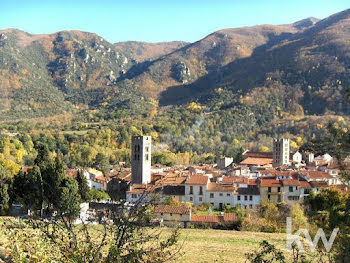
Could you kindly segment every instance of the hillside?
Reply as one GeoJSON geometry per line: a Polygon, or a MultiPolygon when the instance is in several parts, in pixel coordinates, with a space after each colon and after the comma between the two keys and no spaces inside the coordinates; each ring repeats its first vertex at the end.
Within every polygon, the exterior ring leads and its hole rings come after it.
{"type": "Polygon", "coordinates": [[[213,33],[203,39],[188,45],[168,55],[152,61],[147,61],[134,66],[126,73],[125,78],[132,80],[135,84],[144,94],[157,97],[160,92],[165,90],[169,87],[192,83],[201,77],[211,72],[215,72],[224,66],[238,59],[249,57],[257,47],[278,42],[299,31],[292,25],[283,25],[279,26],[265,25],[260,26],[229,29],[224,29],[213,33]]]}
{"type": "Polygon", "coordinates": [[[63,31],[48,35],[33,35],[14,29],[0,31],[0,121],[12,121],[36,118],[41,119],[56,116],[69,116],[66,129],[68,133],[73,130],[87,128],[91,124],[91,129],[105,125],[114,129],[116,125],[130,127],[130,131],[121,130],[123,140],[128,141],[128,135],[139,131],[152,134],[157,142],[162,143],[174,151],[235,155],[244,142],[259,141],[259,145],[266,142],[277,133],[308,138],[323,131],[317,127],[325,127],[328,120],[337,120],[339,115],[347,115],[350,111],[346,98],[346,91],[349,86],[350,46],[350,10],[346,10],[320,21],[311,17],[288,25],[265,25],[219,30],[194,43],[185,45],[181,42],[151,44],[134,42],[111,44],[95,34],[76,31],[63,31]],[[135,61],[139,55],[140,62],[135,61]]]}
{"type": "Polygon", "coordinates": [[[162,56],[166,55],[189,44],[189,43],[181,41],[164,42],[156,43],[152,43],[132,41],[127,41],[125,42],[119,42],[114,44],[117,50],[118,50],[130,57],[134,59],[138,62],[143,62],[147,60],[152,60],[157,59],[162,56]]]}
{"type": "MultiPolygon", "coordinates": [[[[167,104],[172,101],[179,102],[197,98],[203,103],[213,105],[213,97],[218,97],[217,90],[222,89],[237,96],[235,101],[225,101],[218,99],[223,103],[222,107],[227,107],[228,104],[244,105],[248,106],[261,105],[268,102],[284,111],[294,114],[304,114],[349,113],[349,107],[345,100],[346,96],[346,90],[349,86],[350,79],[347,70],[350,65],[350,47],[349,43],[350,33],[350,10],[346,10],[321,21],[304,31],[293,34],[283,41],[263,49],[260,47],[255,49],[251,56],[229,63],[216,72],[211,73],[191,84],[170,88],[162,94],[161,102],[167,104]]],[[[266,110],[278,111],[271,108],[266,110]]]]}
{"type": "MultiPolygon", "coordinates": [[[[14,29],[7,29],[0,32],[0,119],[30,118],[54,115],[77,109],[85,109],[92,105],[100,105],[116,94],[120,94],[124,91],[122,86],[116,87],[117,79],[129,69],[132,65],[131,59],[122,53],[116,50],[114,46],[95,34],[76,31],[65,31],[47,35],[33,35],[14,29]]],[[[132,95],[134,91],[130,90],[123,93],[132,95]]]]}

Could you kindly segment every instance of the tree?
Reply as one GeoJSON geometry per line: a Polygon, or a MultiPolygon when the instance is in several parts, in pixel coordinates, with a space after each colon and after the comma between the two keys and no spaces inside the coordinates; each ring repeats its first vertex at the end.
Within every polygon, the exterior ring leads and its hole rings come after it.
{"type": "Polygon", "coordinates": [[[4,167],[0,165],[0,215],[6,215],[10,207],[11,203],[10,193],[9,192],[10,188],[9,186],[11,182],[10,182],[9,178],[10,176],[8,170],[4,168],[4,167]]]}
{"type": "Polygon", "coordinates": [[[86,202],[91,200],[90,190],[88,184],[86,177],[84,175],[82,170],[78,170],[78,171],[76,179],[79,187],[79,193],[81,197],[82,201],[84,201],[86,202]]]}
{"type": "Polygon", "coordinates": [[[252,263],[269,263],[278,262],[282,263],[286,262],[285,256],[283,255],[282,251],[278,249],[273,245],[272,245],[265,240],[260,243],[260,250],[255,251],[251,253],[247,253],[246,256],[247,260],[252,263]]]}
{"type": "Polygon", "coordinates": [[[151,195],[144,194],[132,207],[122,202],[114,205],[114,208],[107,214],[101,215],[100,228],[92,228],[84,223],[80,226],[72,224],[70,220],[46,220],[34,226],[40,229],[51,242],[50,242],[59,252],[56,258],[64,262],[88,262],[92,263],[103,262],[163,262],[176,259],[181,248],[178,244],[179,231],[176,227],[169,235],[162,234],[161,230],[150,231],[150,229],[144,227],[150,224],[153,217],[152,210],[154,203],[154,199],[150,198],[151,195]],[[108,253],[101,253],[105,251],[108,253]]]}
{"type": "Polygon", "coordinates": [[[79,187],[78,183],[75,179],[71,178],[67,178],[62,181],[61,191],[60,192],[59,201],[56,207],[59,215],[61,216],[65,216],[69,221],[73,220],[79,216],[80,210],[81,198],[79,192],[79,187]]]}
{"type": "Polygon", "coordinates": [[[61,192],[60,194],[61,188],[61,184],[65,177],[65,173],[64,171],[62,157],[58,154],[54,161],[50,160],[44,163],[44,164],[40,169],[42,174],[43,182],[44,196],[45,200],[50,207],[56,207],[60,200],[61,192]]]}
{"type": "Polygon", "coordinates": [[[22,203],[25,208],[33,211],[36,215],[40,214],[42,208],[43,202],[43,183],[39,167],[35,166],[26,173],[21,171],[15,176],[14,181],[14,192],[17,200],[22,203]]]}
{"type": "Polygon", "coordinates": [[[2,184],[0,187],[0,215],[6,215],[10,207],[10,197],[8,191],[9,191],[9,187],[8,184],[2,184]]]}
{"type": "Polygon", "coordinates": [[[100,169],[103,173],[104,174],[108,174],[110,169],[110,166],[108,158],[102,153],[98,153],[95,158],[94,162],[94,166],[98,169],[100,169]]]}
{"type": "Polygon", "coordinates": [[[107,192],[96,190],[98,189],[93,188],[91,190],[90,188],[89,194],[92,200],[98,200],[96,201],[106,200],[110,198],[107,192]]]}

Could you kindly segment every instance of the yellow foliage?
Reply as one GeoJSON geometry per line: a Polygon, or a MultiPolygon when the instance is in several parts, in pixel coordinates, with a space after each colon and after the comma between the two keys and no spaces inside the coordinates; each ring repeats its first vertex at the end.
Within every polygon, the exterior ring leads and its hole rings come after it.
{"type": "Polygon", "coordinates": [[[199,103],[193,102],[192,102],[187,106],[187,110],[188,109],[192,111],[199,111],[203,109],[204,107],[205,106],[201,106],[199,103]]]}
{"type": "Polygon", "coordinates": [[[299,146],[301,146],[303,144],[303,140],[302,137],[299,136],[295,138],[296,142],[298,145],[299,146]]]}
{"type": "Polygon", "coordinates": [[[258,149],[259,152],[270,152],[270,148],[266,146],[260,146],[258,149]]]}
{"type": "Polygon", "coordinates": [[[340,123],[345,124],[345,122],[344,118],[340,116],[341,117],[338,117],[337,121],[340,123]]]}
{"type": "Polygon", "coordinates": [[[299,147],[298,146],[296,142],[292,140],[290,142],[290,147],[295,149],[299,147]]]}
{"type": "Polygon", "coordinates": [[[1,165],[6,168],[7,168],[7,169],[11,175],[14,175],[18,173],[21,167],[13,161],[9,159],[4,159],[0,160],[1,165]]]}

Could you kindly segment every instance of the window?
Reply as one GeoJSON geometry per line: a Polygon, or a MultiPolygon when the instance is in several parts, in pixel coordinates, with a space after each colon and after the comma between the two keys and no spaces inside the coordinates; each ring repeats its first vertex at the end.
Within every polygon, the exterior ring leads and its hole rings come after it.
{"type": "Polygon", "coordinates": [[[239,194],[237,197],[237,200],[241,200],[241,196],[239,194]]]}
{"type": "Polygon", "coordinates": [[[137,155],[135,153],[134,160],[137,160],[137,155]]]}
{"type": "Polygon", "coordinates": [[[293,187],[291,186],[289,186],[289,192],[293,192],[293,187]]]}
{"type": "Polygon", "coordinates": [[[214,198],[214,193],[210,193],[210,198],[214,198]]]}
{"type": "Polygon", "coordinates": [[[250,204],[249,207],[251,209],[254,207],[250,204]]]}
{"type": "Polygon", "coordinates": [[[227,193],[228,198],[230,195],[230,193],[227,193]]]}
{"type": "Polygon", "coordinates": [[[281,196],[278,196],[278,202],[281,202],[281,196]]]}
{"type": "Polygon", "coordinates": [[[149,158],[149,155],[147,153],[146,155],[146,159],[148,162],[149,158]]]}
{"type": "Polygon", "coordinates": [[[280,187],[278,187],[278,192],[280,192],[280,187]]]}
{"type": "Polygon", "coordinates": [[[244,198],[245,202],[246,201],[248,200],[248,196],[245,195],[244,198]]]}
{"type": "Polygon", "coordinates": [[[251,202],[253,200],[253,196],[250,196],[249,199],[251,202]]]}
{"type": "Polygon", "coordinates": [[[138,153],[137,158],[137,160],[140,160],[140,155],[138,153]]]}
{"type": "Polygon", "coordinates": [[[223,193],[219,193],[219,196],[223,196],[223,193]]]}
{"type": "Polygon", "coordinates": [[[149,146],[145,147],[146,152],[149,152],[149,147],[147,147],[149,146]]]}
{"type": "Polygon", "coordinates": [[[190,194],[193,194],[193,186],[190,186],[190,194]]]}
{"type": "Polygon", "coordinates": [[[172,216],[172,213],[170,213],[170,216],[172,216]]]}
{"type": "Polygon", "coordinates": [[[163,213],[161,213],[161,216],[163,216],[163,213]]]}
{"type": "Polygon", "coordinates": [[[132,194],[132,198],[137,198],[137,195],[136,194],[132,194]]]}
{"type": "Polygon", "coordinates": [[[190,197],[190,201],[193,201],[193,197],[190,197]]]}
{"type": "Polygon", "coordinates": [[[296,186],[296,190],[298,190],[298,186],[296,186]]]}
{"type": "Polygon", "coordinates": [[[268,200],[272,199],[270,197],[272,196],[268,195],[268,200]]]}
{"type": "Polygon", "coordinates": [[[201,185],[200,187],[199,191],[200,189],[199,195],[203,195],[203,187],[201,185]]]}
{"type": "Polygon", "coordinates": [[[268,187],[268,192],[271,193],[271,187],[268,187]]]}
{"type": "Polygon", "coordinates": [[[199,201],[202,202],[202,197],[199,197],[199,201]]]}

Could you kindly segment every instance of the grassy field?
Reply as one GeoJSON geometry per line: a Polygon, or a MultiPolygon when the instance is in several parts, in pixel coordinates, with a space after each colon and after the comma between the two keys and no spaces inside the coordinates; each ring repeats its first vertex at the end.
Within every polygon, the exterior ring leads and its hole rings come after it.
{"type": "Polygon", "coordinates": [[[180,239],[184,243],[183,248],[184,256],[178,260],[181,262],[245,262],[245,253],[251,252],[259,247],[259,243],[264,240],[267,240],[288,254],[285,250],[286,245],[285,240],[285,234],[274,234],[226,230],[200,229],[182,229],[180,239]]]}

